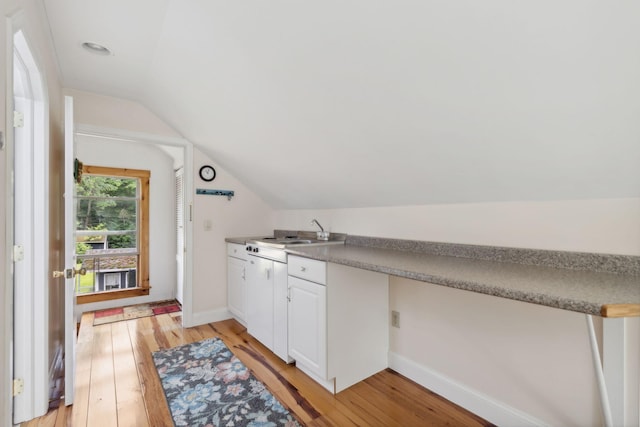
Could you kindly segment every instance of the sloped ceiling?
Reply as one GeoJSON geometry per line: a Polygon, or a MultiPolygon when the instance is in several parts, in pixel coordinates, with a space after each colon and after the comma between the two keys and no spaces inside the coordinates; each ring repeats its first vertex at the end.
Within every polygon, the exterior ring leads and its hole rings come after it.
{"type": "Polygon", "coordinates": [[[640,197],[640,2],[528,1],[497,0],[409,1],[322,1],[118,0],[104,1],[44,0],[65,86],[139,101],[277,208],[327,208],[500,201],[640,197]],[[94,56],[79,47],[84,40],[102,43],[114,51],[111,56],[94,56]]]}

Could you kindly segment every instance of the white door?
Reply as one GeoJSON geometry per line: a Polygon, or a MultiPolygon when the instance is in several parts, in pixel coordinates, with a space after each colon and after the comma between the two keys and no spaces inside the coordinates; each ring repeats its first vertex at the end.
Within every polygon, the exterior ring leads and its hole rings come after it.
{"type": "Polygon", "coordinates": [[[288,356],[288,299],[287,264],[278,262],[273,262],[274,280],[274,333],[274,346],[272,350],[275,354],[288,363],[292,361],[288,356]]]}
{"type": "Polygon", "coordinates": [[[228,309],[236,318],[243,322],[246,322],[246,265],[247,261],[235,257],[227,256],[228,294],[228,309]]]}
{"type": "Polygon", "coordinates": [[[274,339],[274,298],[273,261],[252,256],[248,257],[246,274],[247,282],[247,328],[249,333],[269,349],[273,349],[274,339]]]}
{"type": "Polygon", "coordinates": [[[326,286],[289,276],[288,280],[289,288],[289,304],[288,317],[289,333],[288,338],[289,354],[299,365],[303,365],[311,372],[323,379],[327,378],[326,323],[326,286]]]}
{"type": "Polygon", "coordinates": [[[65,96],[65,139],[64,196],[65,218],[65,264],[64,268],[66,273],[65,288],[65,402],[67,406],[72,404],[74,395],[76,331],[76,323],[74,311],[76,301],[75,292],[75,269],[76,265],[75,248],[75,220],[76,216],[74,195],[75,187],[74,177],[75,159],[75,130],[73,114],[73,97],[65,96]]]}
{"type": "Polygon", "coordinates": [[[175,194],[176,216],[176,237],[177,241],[176,254],[177,285],[176,294],[176,298],[180,304],[183,304],[184,270],[185,245],[184,210],[184,169],[181,168],[175,171],[175,194]]]}
{"type": "Polygon", "coordinates": [[[45,414],[48,407],[48,380],[49,356],[47,335],[49,331],[46,307],[49,301],[48,254],[49,243],[48,186],[48,141],[46,137],[47,121],[44,113],[45,109],[43,80],[23,30],[13,32],[13,81],[12,92],[14,124],[13,143],[7,145],[8,157],[11,162],[9,168],[13,177],[13,188],[9,202],[13,214],[8,216],[14,228],[7,235],[12,242],[13,302],[13,375],[21,391],[13,398],[13,422],[17,424],[45,414]]]}

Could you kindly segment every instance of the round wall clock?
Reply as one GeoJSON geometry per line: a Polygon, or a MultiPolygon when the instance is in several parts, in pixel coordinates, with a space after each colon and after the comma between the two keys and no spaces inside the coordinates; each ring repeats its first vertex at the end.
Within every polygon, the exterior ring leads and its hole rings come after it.
{"type": "Polygon", "coordinates": [[[216,176],[216,172],[214,168],[209,165],[205,165],[201,167],[199,171],[199,175],[201,179],[208,182],[213,181],[216,176]]]}

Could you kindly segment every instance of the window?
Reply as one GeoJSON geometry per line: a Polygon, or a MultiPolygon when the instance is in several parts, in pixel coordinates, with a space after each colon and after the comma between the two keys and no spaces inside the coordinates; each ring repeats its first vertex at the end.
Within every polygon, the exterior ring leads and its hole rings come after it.
{"type": "Polygon", "coordinates": [[[79,304],[98,301],[144,295],[149,294],[148,244],[149,192],[150,172],[145,170],[122,169],[106,167],[84,165],[81,169],[81,179],[76,185],[76,247],[77,267],[86,269],[86,275],[76,275],[76,295],[79,304]]]}
{"type": "Polygon", "coordinates": [[[120,281],[121,277],[120,273],[104,273],[104,287],[108,290],[115,288],[119,288],[122,286],[121,285],[120,281]]]}

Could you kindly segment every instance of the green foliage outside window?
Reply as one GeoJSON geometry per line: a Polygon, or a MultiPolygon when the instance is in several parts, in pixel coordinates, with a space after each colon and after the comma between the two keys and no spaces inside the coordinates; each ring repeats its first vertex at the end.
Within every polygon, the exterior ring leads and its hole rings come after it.
{"type": "MultiPolygon", "coordinates": [[[[77,214],[76,221],[76,229],[88,231],[96,230],[123,231],[128,233],[107,236],[107,245],[109,249],[122,248],[136,248],[137,222],[137,207],[138,179],[88,175],[84,175],[80,184],[76,185],[77,214]]],[[[104,236],[86,236],[83,242],[77,244],[77,253],[80,254],[91,248],[89,242],[104,241],[104,236]]]]}

